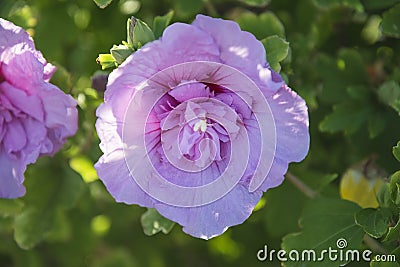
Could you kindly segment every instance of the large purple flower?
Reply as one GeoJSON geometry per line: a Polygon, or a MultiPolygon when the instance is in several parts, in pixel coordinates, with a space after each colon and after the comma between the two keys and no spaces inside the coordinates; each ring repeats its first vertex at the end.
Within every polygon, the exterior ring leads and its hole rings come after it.
{"type": "Polygon", "coordinates": [[[96,165],[99,176],[109,191],[117,201],[156,209],[164,216],[182,225],[185,232],[196,237],[207,239],[222,233],[230,226],[242,223],[247,219],[265,190],[280,185],[290,162],[301,161],[308,152],[309,142],[307,109],[304,100],[286,86],[279,75],[271,70],[267,62],[264,47],[252,34],[242,31],[235,22],[198,15],[192,25],[176,23],[168,27],[161,38],[146,45],[132,55],[117,69],[110,74],[104,102],[97,110],[98,121],[96,125],[104,154],[96,165]]]}
{"type": "Polygon", "coordinates": [[[0,18],[0,198],[15,198],[25,195],[25,189],[23,185],[25,169],[27,165],[35,162],[40,155],[53,155],[64,143],[66,139],[77,131],[77,114],[76,103],[71,96],[65,94],[55,86],[48,82],[55,70],[54,66],[46,62],[41,53],[36,50],[32,38],[21,28],[16,26],[10,22],[0,18]]]}

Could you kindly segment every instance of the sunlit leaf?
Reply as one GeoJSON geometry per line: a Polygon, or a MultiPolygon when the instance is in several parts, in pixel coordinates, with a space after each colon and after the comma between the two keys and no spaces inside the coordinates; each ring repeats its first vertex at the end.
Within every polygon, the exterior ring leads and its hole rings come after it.
{"type": "Polygon", "coordinates": [[[288,55],[289,51],[289,43],[283,39],[276,35],[273,35],[262,40],[262,42],[266,50],[266,54],[268,62],[272,68],[273,69],[278,72],[280,71],[280,65],[279,63],[285,59],[288,55]]]}

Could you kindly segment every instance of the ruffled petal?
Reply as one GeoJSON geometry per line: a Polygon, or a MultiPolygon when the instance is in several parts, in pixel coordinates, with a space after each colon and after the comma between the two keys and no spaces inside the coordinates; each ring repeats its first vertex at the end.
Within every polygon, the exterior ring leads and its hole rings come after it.
{"type": "Polygon", "coordinates": [[[23,43],[8,48],[2,53],[0,58],[2,63],[1,66],[1,71],[4,79],[14,86],[18,88],[26,91],[29,93],[34,93],[39,88],[43,85],[43,74],[44,68],[42,63],[36,58],[34,53],[23,43]]]}
{"type": "Polygon", "coordinates": [[[150,197],[138,186],[130,175],[129,169],[126,164],[123,150],[116,150],[106,155],[103,155],[95,165],[97,171],[100,178],[117,202],[123,202],[129,204],[135,204],[146,207],[153,207],[154,200],[150,197]]]}
{"type": "Polygon", "coordinates": [[[17,198],[23,196],[25,193],[25,188],[22,184],[24,178],[23,174],[25,170],[25,166],[21,166],[21,164],[18,159],[11,159],[5,151],[0,148],[0,167],[1,171],[0,178],[0,198],[17,198]]]}
{"type": "Polygon", "coordinates": [[[249,193],[246,187],[240,184],[238,184],[235,188],[222,198],[212,203],[203,206],[190,208],[183,208],[162,204],[156,204],[155,207],[161,215],[178,223],[183,226],[183,231],[195,237],[205,239],[209,239],[225,232],[228,227],[243,223],[251,214],[253,209],[260,199],[262,194],[259,192],[249,193]]]}

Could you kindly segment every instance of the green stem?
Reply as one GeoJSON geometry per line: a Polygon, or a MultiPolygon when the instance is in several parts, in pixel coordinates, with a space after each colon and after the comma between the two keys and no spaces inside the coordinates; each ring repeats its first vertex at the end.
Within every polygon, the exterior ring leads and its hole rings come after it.
{"type": "Polygon", "coordinates": [[[312,199],[313,198],[317,197],[319,194],[320,193],[316,192],[311,188],[294,175],[292,173],[288,172],[285,176],[293,185],[308,197],[312,199]]]}
{"type": "Polygon", "coordinates": [[[363,238],[364,243],[372,250],[379,253],[384,254],[388,254],[388,253],[385,248],[383,248],[381,244],[376,240],[367,234],[365,234],[363,238]]]}

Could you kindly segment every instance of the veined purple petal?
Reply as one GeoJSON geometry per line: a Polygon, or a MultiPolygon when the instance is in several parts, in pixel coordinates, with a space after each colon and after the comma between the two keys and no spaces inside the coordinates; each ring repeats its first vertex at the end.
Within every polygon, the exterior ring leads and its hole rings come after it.
{"type": "Polygon", "coordinates": [[[0,19],[0,167],[1,171],[0,180],[0,197],[15,198],[23,196],[25,192],[23,184],[26,165],[33,163],[42,155],[52,155],[58,151],[65,142],[67,137],[73,136],[77,129],[77,116],[76,103],[71,96],[65,94],[58,88],[48,82],[56,68],[46,61],[40,52],[36,50],[32,38],[21,28],[3,19],[0,19]]]}
{"type": "Polygon", "coordinates": [[[242,223],[247,219],[265,191],[281,184],[290,162],[300,161],[306,156],[309,147],[308,116],[305,101],[285,85],[279,74],[271,70],[266,60],[264,47],[252,34],[242,31],[235,22],[198,15],[192,25],[176,23],[168,27],[160,39],[147,44],[129,57],[121,66],[110,74],[105,96],[105,102],[98,108],[96,128],[101,142],[100,147],[104,153],[95,166],[101,179],[113,197],[118,201],[157,209],[164,216],[182,225],[185,232],[193,236],[206,239],[222,234],[228,227],[242,223]]]}

